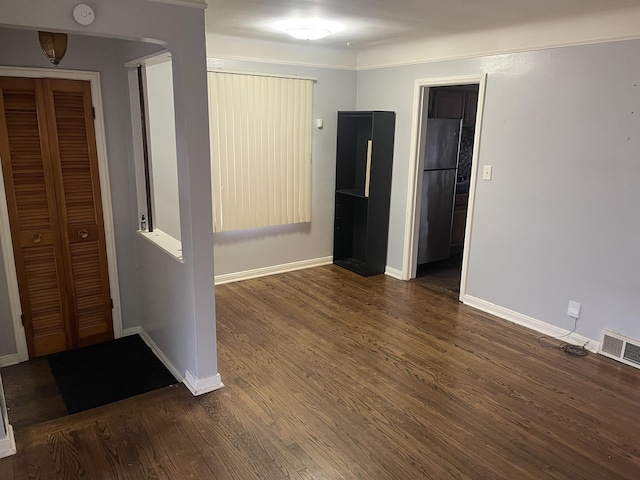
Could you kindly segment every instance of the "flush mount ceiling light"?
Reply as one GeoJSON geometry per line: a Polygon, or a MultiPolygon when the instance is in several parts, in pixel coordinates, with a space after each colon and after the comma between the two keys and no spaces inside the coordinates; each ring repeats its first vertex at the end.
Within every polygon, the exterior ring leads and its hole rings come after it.
{"type": "Polygon", "coordinates": [[[286,30],[287,33],[293,37],[298,39],[309,40],[315,40],[323,38],[331,33],[329,30],[327,30],[315,27],[298,27],[286,30]]]}
{"type": "Polygon", "coordinates": [[[284,21],[274,24],[274,27],[289,34],[294,38],[306,40],[317,40],[322,38],[341,29],[341,25],[317,18],[302,19],[298,18],[284,21]]]}

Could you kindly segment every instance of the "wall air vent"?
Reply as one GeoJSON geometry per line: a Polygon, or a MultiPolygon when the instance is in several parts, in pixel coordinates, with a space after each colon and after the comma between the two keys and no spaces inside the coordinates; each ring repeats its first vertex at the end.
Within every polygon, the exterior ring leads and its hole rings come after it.
{"type": "Polygon", "coordinates": [[[598,352],[603,355],[636,368],[640,368],[640,340],[636,340],[607,330],[603,330],[598,352]]]}

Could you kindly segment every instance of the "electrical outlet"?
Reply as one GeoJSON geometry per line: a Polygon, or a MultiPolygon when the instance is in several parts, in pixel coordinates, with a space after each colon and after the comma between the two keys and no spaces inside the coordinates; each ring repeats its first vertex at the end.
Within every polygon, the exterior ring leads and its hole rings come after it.
{"type": "Polygon", "coordinates": [[[488,180],[489,182],[492,178],[492,166],[490,165],[484,165],[483,168],[483,180],[488,180]]]}
{"type": "Polygon", "coordinates": [[[578,319],[580,315],[581,309],[581,304],[577,302],[573,301],[569,301],[569,303],[567,313],[568,316],[574,318],[574,319],[578,319]]]}

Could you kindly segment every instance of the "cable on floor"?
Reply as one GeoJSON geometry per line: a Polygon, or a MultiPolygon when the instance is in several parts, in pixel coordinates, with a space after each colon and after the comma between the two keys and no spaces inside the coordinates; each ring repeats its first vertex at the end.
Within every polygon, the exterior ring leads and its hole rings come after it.
{"type": "Polygon", "coordinates": [[[539,345],[546,348],[558,348],[562,350],[569,355],[574,356],[584,357],[589,354],[588,350],[585,348],[588,343],[587,341],[583,346],[575,345],[564,342],[562,342],[559,344],[544,342],[545,339],[556,340],[560,340],[571,335],[575,331],[577,327],[577,323],[578,319],[576,318],[574,321],[574,325],[571,331],[564,335],[557,337],[552,337],[544,335],[537,338],[539,345]]]}

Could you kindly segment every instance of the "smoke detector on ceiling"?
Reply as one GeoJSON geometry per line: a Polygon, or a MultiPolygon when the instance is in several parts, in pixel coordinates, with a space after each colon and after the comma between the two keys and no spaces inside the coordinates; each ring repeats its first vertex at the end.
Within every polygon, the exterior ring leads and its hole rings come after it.
{"type": "Polygon", "coordinates": [[[76,6],[73,11],[73,16],[75,20],[78,24],[86,26],[92,24],[95,19],[95,15],[93,9],[88,5],[80,3],[76,6]]]}

